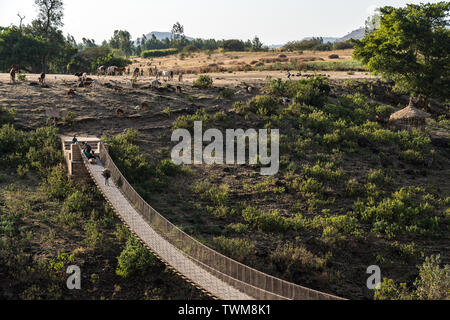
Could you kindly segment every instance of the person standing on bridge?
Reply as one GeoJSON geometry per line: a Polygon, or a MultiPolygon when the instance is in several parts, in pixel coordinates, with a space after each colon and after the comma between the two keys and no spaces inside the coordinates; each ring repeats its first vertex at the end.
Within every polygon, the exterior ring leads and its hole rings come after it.
{"type": "Polygon", "coordinates": [[[110,186],[109,184],[109,180],[111,176],[111,173],[109,169],[105,168],[102,173],[102,175],[105,179],[105,184],[106,186],[110,186]]]}

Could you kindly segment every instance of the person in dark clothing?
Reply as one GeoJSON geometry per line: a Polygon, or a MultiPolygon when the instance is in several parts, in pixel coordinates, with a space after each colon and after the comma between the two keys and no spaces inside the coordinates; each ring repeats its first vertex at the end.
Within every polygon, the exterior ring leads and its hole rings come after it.
{"type": "Polygon", "coordinates": [[[86,151],[87,153],[91,153],[92,149],[92,148],[87,142],[86,145],[86,151]]]}
{"type": "Polygon", "coordinates": [[[76,139],[76,135],[74,135],[72,142],[73,144],[77,144],[78,142],[77,137],[76,139]]]}
{"type": "Polygon", "coordinates": [[[108,186],[109,186],[109,180],[111,176],[111,173],[109,169],[104,169],[102,173],[102,175],[105,179],[105,185],[108,186]]]}
{"type": "Polygon", "coordinates": [[[88,160],[92,158],[92,157],[91,153],[88,153],[85,149],[83,152],[85,156],[86,156],[88,160]]]}

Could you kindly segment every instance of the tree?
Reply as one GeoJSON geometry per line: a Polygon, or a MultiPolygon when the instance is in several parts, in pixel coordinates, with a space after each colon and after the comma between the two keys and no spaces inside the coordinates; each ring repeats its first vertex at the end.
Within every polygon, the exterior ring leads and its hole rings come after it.
{"type": "Polygon", "coordinates": [[[41,58],[42,70],[47,73],[47,68],[48,60],[51,55],[57,55],[59,50],[65,45],[65,42],[61,32],[58,28],[64,25],[62,21],[63,17],[63,2],[60,0],[35,0],[35,4],[38,9],[38,17],[32,21],[32,28],[31,32],[36,36],[41,37],[45,40],[47,47],[45,54],[41,58]]]}
{"type": "Polygon", "coordinates": [[[22,29],[22,23],[25,18],[26,18],[25,16],[21,16],[19,12],[17,15],[19,17],[20,21],[19,25],[19,29],[22,29]]]}
{"type": "Polygon", "coordinates": [[[35,21],[39,23],[44,33],[48,34],[53,30],[51,29],[56,29],[64,25],[62,21],[64,15],[63,10],[63,2],[60,0],[35,0],[35,4],[38,8],[38,16],[35,21]]]}
{"type": "Polygon", "coordinates": [[[12,27],[10,28],[0,28],[0,70],[3,72],[8,72],[11,66],[11,65],[20,63],[21,69],[31,72],[40,69],[41,56],[45,55],[47,49],[45,41],[30,34],[26,34],[16,27],[12,27]]]}
{"type": "Polygon", "coordinates": [[[178,22],[176,22],[173,26],[171,33],[172,33],[172,39],[176,41],[177,41],[181,40],[184,34],[184,27],[178,22]]]}
{"type": "Polygon", "coordinates": [[[255,51],[261,51],[263,46],[263,45],[260,40],[256,35],[252,42],[252,50],[255,51]]]}
{"type": "Polygon", "coordinates": [[[131,35],[128,31],[122,30],[115,30],[113,36],[110,40],[110,44],[111,48],[116,49],[121,49],[126,56],[129,57],[133,52],[133,44],[131,40],[131,35]]]}
{"type": "Polygon", "coordinates": [[[410,4],[403,8],[394,8],[389,6],[380,8],[380,21],[379,28],[372,31],[359,41],[355,41],[354,57],[364,63],[373,73],[382,75],[386,79],[396,81],[395,89],[404,92],[408,92],[424,107],[428,107],[428,98],[447,98],[450,90],[450,32],[447,28],[450,6],[450,2],[440,2],[435,4],[424,4],[416,5],[410,4]]]}
{"type": "Polygon", "coordinates": [[[365,35],[367,35],[380,28],[380,19],[381,21],[380,9],[377,9],[374,15],[370,16],[365,22],[365,35]]]}
{"type": "Polygon", "coordinates": [[[229,51],[245,51],[245,44],[242,40],[232,39],[230,40],[225,40],[222,42],[222,46],[224,50],[229,51]]]}

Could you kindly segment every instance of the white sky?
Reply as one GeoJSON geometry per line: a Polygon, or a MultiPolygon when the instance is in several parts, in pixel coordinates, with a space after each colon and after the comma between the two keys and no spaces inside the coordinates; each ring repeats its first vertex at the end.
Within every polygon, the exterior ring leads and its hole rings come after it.
{"type": "MultiPolygon", "coordinates": [[[[264,44],[282,44],[288,41],[299,40],[308,36],[323,36],[340,37],[364,25],[365,18],[377,7],[388,5],[397,7],[410,3],[419,3],[428,1],[378,0],[215,0],[70,0],[63,0],[65,5],[64,34],[71,33],[79,43],[82,37],[91,38],[100,43],[105,39],[109,40],[115,29],[123,29],[129,31],[134,39],[152,31],[170,31],[173,24],[178,21],[184,26],[186,35],[196,38],[237,39],[251,39],[257,34],[264,44]]],[[[0,0],[0,26],[8,26],[13,23],[19,25],[18,11],[26,17],[23,23],[27,24],[38,15],[33,0],[0,0]]],[[[435,3],[439,1],[429,1],[435,3]]]]}

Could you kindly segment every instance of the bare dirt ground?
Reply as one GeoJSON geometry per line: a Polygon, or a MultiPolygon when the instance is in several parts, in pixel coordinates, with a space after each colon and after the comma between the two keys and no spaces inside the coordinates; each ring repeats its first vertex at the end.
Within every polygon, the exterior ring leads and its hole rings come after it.
{"type": "MultiPolygon", "coordinates": [[[[248,99],[264,90],[264,85],[271,79],[281,78],[287,80],[287,72],[277,71],[256,72],[215,73],[209,74],[214,81],[215,88],[208,90],[200,90],[193,88],[192,83],[199,76],[194,74],[184,75],[182,83],[175,80],[161,83],[168,88],[157,90],[151,88],[151,82],[156,78],[147,76],[139,77],[136,86],[132,87],[131,76],[89,76],[95,81],[90,87],[78,88],[78,78],[72,75],[60,75],[50,74],[46,76],[46,87],[37,86],[38,74],[27,74],[24,81],[16,80],[15,85],[11,84],[9,74],[0,74],[0,104],[6,107],[14,107],[21,125],[30,128],[45,125],[47,119],[45,113],[46,109],[54,108],[63,109],[74,113],[76,124],[72,127],[62,128],[63,134],[81,134],[98,135],[119,133],[128,128],[133,128],[141,130],[150,130],[154,128],[170,127],[172,120],[160,112],[169,107],[174,115],[193,106],[187,113],[195,112],[200,107],[216,108],[218,111],[232,107],[232,101],[224,100],[216,100],[220,86],[236,89],[237,94],[233,101],[248,99]],[[150,106],[149,110],[135,110],[144,102],[150,106]],[[116,112],[120,108],[127,114],[122,118],[117,117],[116,112]],[[255,87],[256,91],[250,94],[245,90],[247,85],[255,87]],[[184,89],[181,95],[174,93],[176,86],[180,86],[184,89]],[[71,98],[67,95],[69,89],[74,89],[76,93],[75,97],[71,98]],[[118,87],[119,91],[113,90],[118,87]]],[[[335,80],[357,79],[377,79],[367,73],[359,72],[350,75],[345,72],[306,72],[301,75],[316,74],[326,75],[335,80]]],[[[293,77],[298,80],[303,77],[293,77]]]]}
{"type": "Polygon", "coordinates": [[[151,59],[146,59],[138,58],[132,59],[133,63],[132,67],[146,67],[150,62],[152,66],[156,66],[160,69],[176,69],[180,68],[187,69],[192,69],[213,64],[226,68],[230,68],[239,65],[256,65],[257,63],[270,64],[276,62],[300,61],[332,61],[336,62],[351,61],[352,57],[353,49],[332,51],[305,51],[301,53],[297,52],[279,52],[275,51],[265,52],[215,52],[210,54],[203,52],[195,52],[183,54],[183,59],[180,58],[181,54],[151,59]],[[332,54],[338,55],[339,59],[329,59],[332,54]]]}

